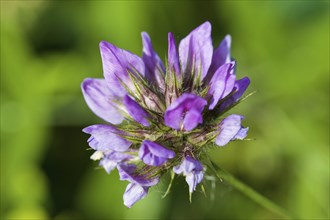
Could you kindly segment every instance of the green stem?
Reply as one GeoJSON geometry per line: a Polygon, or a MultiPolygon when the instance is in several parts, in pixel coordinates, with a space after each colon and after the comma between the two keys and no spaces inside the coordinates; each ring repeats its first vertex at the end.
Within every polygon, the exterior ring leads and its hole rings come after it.
{"type": "Polygon", "coordinates": [[[257,192],[237,179],[229,173],[223,169],[221,168],[211,161],[213,167],[211,167],[217,176],[220,180],[220,181],[224,180],[226,181],[247,196],[258,204],[270,211],[274,213],[287,219],[292,219],[294,218],[290,217],[284,209],[277,205],[267,198],[257,192]]]}

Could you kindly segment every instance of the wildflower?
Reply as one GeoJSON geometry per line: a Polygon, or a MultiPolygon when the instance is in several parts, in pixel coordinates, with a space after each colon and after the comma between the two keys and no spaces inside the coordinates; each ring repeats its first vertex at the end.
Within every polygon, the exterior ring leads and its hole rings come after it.
{"type": "Polygon", "coordinates": [[[199,184],[202,180],[204,175],[203,170],[203,168],[200,162],[192,158],[190,155],[184,157],[183,161],[180,165],[173,167],[173,171],[177,174],[181,174],[182,173],[185,177],[186,175],[186,182],[188,183],[189,187],[189,191],[191,194],[194,190],[195,191],[197,184],[199,184]]]}
{"type": "Polygon", "coordinates": [[[139,150],[139,156],[144,163],[151,166],[158,166],[162,165],[169,159],[171,159],[175,157],[175,152],[172,151],[165,148],[158,144],[151,141],[145,140],[144,140],[141,145],[140,149],[139,150]]]}
{"type": "Polygon", "coordinates": [[[230,115],[224,119],[220,124],[219,126],[220,132],[215,141],[218,146],[222,146],[226,145],[229,141],[233,140],[238,139],[242,140],[243,139],[247,136],[248,128],[243,128],[241,125],[241,121],[243,118],[243,116],[237,115],[230,115]]]}
{"type": "Polygon", "coordinates": [[[190,131],[194,129],[197,125],[203,122],[202,113],[204,106],[208,103],[204,99],[193,94],[184,93],[169,106],[166,111],[164,115],[164,122],[167,126],[177,130],[183,130],[190,131]]]}
{"type": "Polygon", "coordinates": [[[127,187],[123,197],[124,199],[124,204],[129,208],[135,203],[139,200],[145,197],[148,191],[149,187],[154,185],[158,183],[159,182],[159,178],[157,177],[149,178],[139,172],[136,172],[137,168],[136,165],[123,163],[123,164],[118,165],[118,169],[120,177],[120,180],[126,180],[130,182],[130,183],[127,187]]]}
{"type": "Polygon", "coordinates": [[[92,125],[82,130],[91,135],[88,141],[90,147],[96,151],[90,158],[94,160],[100,160],[100,164],[108,173],[117,168],[121,180],[129,182],[123,197],[125,206],[130,207],[147,195],[149,188],[157,184],[162,176],[168,171],[185,177],[191,195],[202,182],[206,168],[202,158],[205,153],[204,149],[210,146],[226,146],[230,141],[243,139],[247,136],[248,128],[243,127],[241,123],[243,116],[234,114],[225,116],[226,112],[239,103],[250,82],[248,78],[236,79],[235,70],[236,62],[232,61],[230,54],[231,38],[228,34],[214,51],[211,36],[211,26],[209,22],[205,22],[183,39],[177,48],[172,32],[168,34],[168,49],[167,62],[163,63],[153,48],[151,40],[147,33],[142,33],[143,52],[142,58],[129,52],[104,41],[100,42],[100,47],[103,67],[104,79],[85,79],[82,84],[82,91],[87,104],[95,114],[105,120],[109,124],[99,125],[92,125]]]}

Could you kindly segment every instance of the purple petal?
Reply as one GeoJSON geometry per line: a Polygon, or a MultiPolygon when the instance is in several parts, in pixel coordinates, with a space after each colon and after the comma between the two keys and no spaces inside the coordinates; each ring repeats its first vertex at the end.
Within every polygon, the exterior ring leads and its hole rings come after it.
{"type": "Polygon", "coordinates": [[[237,101],[243,94],[246,90],[250,83],[250,79],[247,77],[245,77],[241,79],[236,81],[235,86],[235,88],[237,91],[232,97],[237,101]]]}
{"type": "Polygon", "coordinates": [[[191,109],[191,110],[187,112],[183,120],[183,123],[185,130],[190,131],[194,129],[197,125],[202,123],[203,121],[202,115],[201,112],[195,109],[191,109]]]}
{"type": "Polygon", "coordinates": [[[115,151],[105,155],[102,160],[101,160],[99,165],[102,166],[103,166],[107,173],[109,173],[120,163],[124,161],[125,161],[129,160],[133,158],[131,155],[118,152],[115,152],[115,151]]]}
{"type": "Polygon", "coordinates": [[[124,139],[119,135],[123,132],[121,132],[115,128],[109,125],[93,125],[83,129],[83,132],[90,134],[91,136],[88,141],[91,148],[103,152],[111,151],[111,150],[115,151],[122,152],[126,151],[130,146],[132,144],[131,142],[124,139]]]}
{"type": "Polygon", "coordinates": [[[103,167],[108,174],[110,174],[111,171],[115,169],[118,163],[119,162],[117,162],[103,158],[100,162],[99,165],[103,167]]]}
{"type": "Polygon", "coordinates": [[[120,176],[120,180],[127,180],[131,182],[133,182],[132,180],[132,176],[134,173],[136,169],[137,168],[135,164],[130,164],[122,163],[124,164],[119,164],[118,167],[118,171],[120,176]]]}
{"type": "Polygon", "coordinates": [[[247,135],[248,133],[249,128],[248,127],[246,128],[241,128],[238,132],[233,139],[243,140],[247,135]]]}
{"type": "Polygon", "coordinates": [[[202,180],[204,175],[203,170],[203,168],[200,162],[196,160],[189,156],[186,156],[181,164],[177,166],[173,167],[173,171],[177,174],[184,174],[182,175],[186,176],[186,182],[188,183],[189,187],[189,192],[193,192],[196,188],[197,184],[199,184],[202,180]]]}
{"type": "Polygon", "coordinates": [[[128,164],[122,163],[117,166],[117,168],[120,176],[120,180],[126,180],[132,183],[134,183],[138,184],[142,186],[151,186],[155,185],[159,182],[159,178],[158,177],[148,178],[135,172],[136,170],[136,165],[132,164],[128,164]]]}
{"type": "Polygon", "coordinates": [[[129,209],[130,208],[138,201],[142,199],[147,195],[149,187],[138,185],[140,184],[130,183],[127,187],[125,191],[123,197],[125,207],[126,205],[129,209]]]}
{"type": "Polygon", "coordinates": [[[107,86],[106,82],[102,79],[95,79],[87,78],[82,82],[81,87],[84,98],[86,102],[89,107],[96,115],[105,120],[113,124],[119,124],[123,121],[124,117],[119,113],[115,106],[114,102],[112,102],[113,94],[107,86]]]}
{"type": "Polygon", "coordinates": [[[193,94],[184,93],[169,106],[166,111],[164,115],[164,121],[166,125],[174,129],[179,130],[183,129],[189,131],[195,128],[198,124],[202,123],[202,112],[207,102],[202,98],[193,94]]]}
{"type": "Polygon", "coordinates": [[[185,176],[186,176],[192,173],[192,172],[196,172],[203,171],[203,168],[200,162],[194,159],[190,156],[186,156],[180,165],[173,167],[173,171],[177,174],[181,174],[181,173],[185,176]]]}
{"type": "Polygon", "coordinates": [[[229,63],[231,60],[230,53],[231,41],[231,37],[230,35],[226,35],[224,39],[222,40],[217,49],[216,48],[213,54],[211,65],[209,69],[206,79],[208,82],[210,78],[211,79],[216,70],[221,66],[226,63],[229,63]]]}
{"type": "Polygon", "coordinates": [[[147,112],[135,101],[129,96],[127,95],[125,95],[123,99],[123,103],[131,117],[136,121],[145,126],[150,126],[150,124],[147,119],[149,116],[147,112]]]}
{"type": "Polygon", "coordinates": [[[226,145],[228,142],[236,138],[238,139],[244,136],[244,133],[248,131],[246,130],[242,130],[241,121],[243,118],[243,116],[232,114],[234,115],[230,115],[227,117],[221,122],[219,127],[220,131],[220,132],[215,141],[217,145],[222,146],[226,145]],[[236,136],[237,134],[237,138],[236,136]]]}
{"type": "Polygon", "coordinates": [[[139,74],[144,75],[145,69],[144,63],[140,57],[129,52],[119,48],[107,42],[103,41],[100,44],[100,49],[102,60],[104,76],[110,88],[117,96],[121,97],[127,93],[127,92],[122,83],[130,89],[130,90],[135,91],[135,87],[130,78],[128,71],[134,73],[138,72],[139,74]]]}
{"type": "Polygon", "coordinates": [[[207,95],[212,96],[212,97],[210,101],[209,109],[212,110],[217,104],[219,100],[227,96],[233,90],[235,83],[236,76],[233,73],[233,71],[235,63],[231,62],[223,65],[216,71],[211,80],[209,84],[210,84],[210,88],[207,95]]]}
{"type": "Polygon", "coordinates": [[[175,157],[175,153],[171,150],[167,149],[164,147],[154,142],[148,140],[144,140],[140,148],[139,152],[139,156],[144,163],[151,166],[160,166],[164,164],[167,160],[175,157]]]}
{"type": "Polygon", "coordinates": [[[250,81],[248,77],[245,77],[241,79],[236,81],[234,87],[234,88],[236,91],[232,96],[224,101],[220,106],[220,111],[222,111],[229,107],[238,101],[241,97],[248,87],[250,83],[250,81]]]}
{"type": "Polygon", "coordinates": [[[187,183],[189,187],[189,191],[191,194],[194,190],[195,191],[197,185],[203,180],[204,174],[202,171],[197,171],[199,172],[195,172],[191,175],[187,175],[186,178],[185,177],[187,183]]]}
{"type": "Polygon", "coordinates": [[[161,60],[158,55],[154,50],[149,36],[146,32],[142,32],[143,49],[143,53],[142,58],[146,66],[146,77],[149,81],[154,83],[160,88],[164,90],[165,90],[165,83],[164,78],[165,68],[161,60]]]}
{"type": "Polygon", "coordinates": [[[170,71],[175,71],[173,72],[180,76],[180,68],[178,56],[177,50],[173,34],[172,33],[168,33],[168,67],[170,71]]]}
{"type": "Polygon", "coordinates": [[[191,70],[196,74],[201,70],[201,79],[203,79],[206,75],[210,66],[212,58],[213,50],[211,35],[211,24],[208,22],[206,22],[201,25],[195,29],[186,37],[180,42],[179,47],[179,55],[182,67],[182,72],[185,74],[191,74],[191,70]]]}

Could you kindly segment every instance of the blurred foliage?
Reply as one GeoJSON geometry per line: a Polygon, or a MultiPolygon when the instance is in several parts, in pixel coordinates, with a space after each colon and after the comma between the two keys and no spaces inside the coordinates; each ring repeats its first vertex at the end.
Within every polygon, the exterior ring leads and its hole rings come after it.
{"type": "Polygon", "coordinates": [[[167,32],[174,32],[177,42],[197,26],[207,20],[212,22],[214,46],[218,44],[225,34],[229,33],[233,36],[232,54],[238,62],[238,77],[249,76],[252,82],[250,90],[258,92],[231,112],[245,115],[244,124],[250,126],[250,137],[256,141],[234,142],[225,148],[210,150],[215,162],[264,195],[289,211],[299,219],[329,219],[329,1],[141,1],[1,1],[1,213],[1,219],[157,219],[225,219],[250,218],[271,219],[280,218],[254,203],[225,182],[215,183],[207,180],[206,197],[200,192],[194,193],[192,205],[188,200],[188,190],[183,178],[176,178],[171,193],[164,199],[160,199],[167,186],[166,180],[151,190],[148,196],[129,210],[121,202],[126,183],[118,181],[118,174],[114,172],[108,175],[89,159],[90,151],[86,151],[88,137],[81,132],[81,128],[101,121],[89,110],[82,97],[79,84],[86,77],[102,78],[102,68],[98,48],[99,41],[105,40],[140,55],[142,43],[139,36],[141,31],[147,31],[153,40],[154,46],[161,57],[165,57],[167,49],[167,32]]]}

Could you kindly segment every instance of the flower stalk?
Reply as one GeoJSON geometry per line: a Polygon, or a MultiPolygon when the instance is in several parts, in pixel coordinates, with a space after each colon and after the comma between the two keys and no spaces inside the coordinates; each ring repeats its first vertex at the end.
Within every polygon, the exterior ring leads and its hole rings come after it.
{"type": "Polygon", "coordinates": [[[221,182],[224,181],[228,182],[230,185],[234,187],[246,196],[258,204],[262,207],[275,214],[286,219],[295,219],[289,215],[287,211],[264,196],[259,193],[236,178],[231,174],[216,164],[212,161],[210,161],[211,165],[210,168],[221,182]]]}

